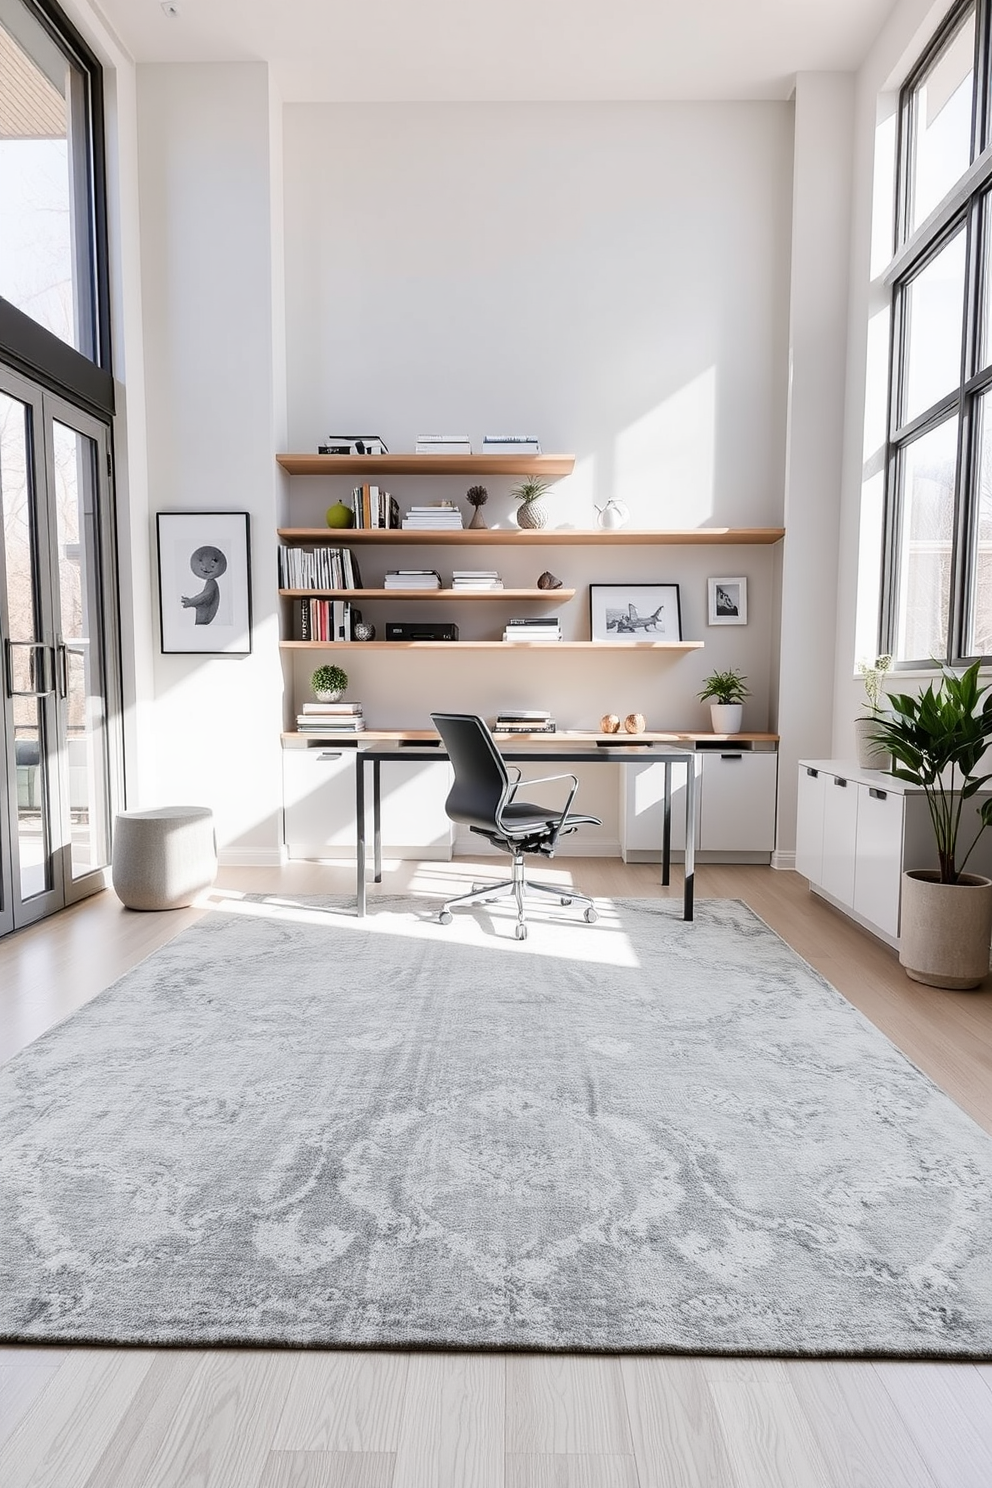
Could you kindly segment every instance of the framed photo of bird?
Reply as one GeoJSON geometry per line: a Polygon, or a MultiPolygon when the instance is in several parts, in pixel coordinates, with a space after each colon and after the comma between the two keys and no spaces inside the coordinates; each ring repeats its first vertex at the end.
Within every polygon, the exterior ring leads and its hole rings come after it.
{"type": "Polygon", "coordinates": [[[590,584],[590,637],[595,642],[637,644],[681,641],[680,593],[678,584],[590,584]]]}

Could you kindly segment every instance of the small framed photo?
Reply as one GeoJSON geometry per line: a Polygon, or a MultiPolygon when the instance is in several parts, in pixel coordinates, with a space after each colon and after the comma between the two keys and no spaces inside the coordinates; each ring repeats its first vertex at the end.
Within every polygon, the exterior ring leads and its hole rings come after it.
{"type": "Polygon", "coordinates": [[[592,641],[616,643],[672,642],[682,640],[679,585],[675,584],[590,584],[590,632],[592,641]]]}
{"type": "Polygon", "coordinates": [[[744,576],[731,578],[708,578],[708,625],[747,625],[747,580],[744,576]]]}
{"type": "Polygon", "coordinates": [[[189,654],[198,653],[245,655],[251,652],[251,613],[249,516],[247,512],[178,511],[157,513],[161,648],[163,653],[189,654]]]}

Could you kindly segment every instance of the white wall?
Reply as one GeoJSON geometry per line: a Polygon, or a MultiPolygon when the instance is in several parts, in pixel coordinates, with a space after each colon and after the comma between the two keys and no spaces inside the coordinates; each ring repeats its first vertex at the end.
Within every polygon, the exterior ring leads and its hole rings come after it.
{"type": "MultiPolygon", "coordinates": [[[[545,450],[575,452],[577,468],[550,500],[553,526],[594,528],[596,504],[615,494],[628,503],[634,528],[779,525],[782,518],[792,125],[790,105],[484,105],[290,105],[285,112],[285,167],[289,434],[292,448],[309,451],[336,429],[378,432],[394,451],[411,450],[418,432],[467,432],[477,448],[486,431],[537,432],[545,450]]],[[[712,667],[742,666],[753,687],[744,727],[767,729],[774,631],[773,554],[769,548],[572,547],[530,554],[485,550],[507,583],[532,584],[546,565],[579,593],[560,613],[567,639],[588,636],[588,583],[626,578],[682,584],[683,635],[706,640],[706,650],[681,658],[527,654],[351,654],[352,687],[375,724],[425,726],[431,707],[457,706],[492,715],[499,705],[550,706],[561,726],[594,727],[604,712],[644,712],[650,727],[708,728],[708,712],[695,696],[712,667]],[[707,628],[705,604],[708,575],[749,577],[749,624],[742,628],[707,628]]],[[[322,520],[325,508],[351,484],[295,478],[285,515],[293,526],[322,520]]],[[[413,618],[457,618],[463,637],[498,636],[503,610],[418,607],[413,618]]],[[[389,485],[401,501],[463,496],[468,482],[395,478],[389,485]]],[[[511,527],[510,481],[488,480],[487,524],[511,527]]],[[[306,698],[313,653],[295,660],[295,696],[306,698]]],[[[377,583],[387,560],[362,550],[363,577],[377,583]]],[[[615,809],[599,800],[606,832],[616,839],[615,809]]],[[[477,550],[464,550],[461,567],[483,562],[477,550]]],[[[400,612],[367,606],[377,623],[400,612]]]]}
{"type": "MultiPolygon", "coordinates": [[[[276,445],[273,304],[282,287],[273,285],[271,115],[267,68],[259,64],[201,64],[138,67],[138,118],[149,517],[145,540],[152,552],[155,510],[247,510],[251,516],[254,646],[251,656],[215,658],[157,654],[154,661],[155,729],[149,748],[155,762],[141,773],[141,789],[158,803],[187,801],[212,806],[227,860],[261,861],[278,856],[281,687],[273,579],[277,480],[273,456],[276,445]]],[[[154,610],[158,598],[149,592],[143,602],[154,610]]]]}

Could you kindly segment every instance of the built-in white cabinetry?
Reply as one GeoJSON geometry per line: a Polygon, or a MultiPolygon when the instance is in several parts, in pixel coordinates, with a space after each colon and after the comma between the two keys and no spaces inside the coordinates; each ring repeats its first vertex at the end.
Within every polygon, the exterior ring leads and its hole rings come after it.
{"type": "MultiPolygon", "coordinates": [[[[352,743],[283,748],[284,842],[288,857],[314,859],[354,856],[356,845],[355,809],[356,799],[356,746],[352,743]]],[[[452,827],[443,807],[451,784],[451,768],[447,761],[385,762],[381,767],[381,827],[383,852],[405,857],[449,859],[453,838],[452,827]]],[[[369,802],[368,841],[372,834],[371,806],[369,802]]]]}
{"type": "MultiPolygon", "coordinates": [[[[777,754],[771,749],[722,745],[714,750],[706,744],[698,746],[695,759],[697,852],[724,861],[767,861],[774,847],[777,767],[777,754]]],[[[621,851],[625,862],[654,861],[660,857],[664,803],[664,766],[657,763],[625,766],[621,778],[621,851]]],[[[674,855],[684,851],[685,797],[687,765],[673,765],[672,770],[671,842],[674,855]]]]}
{"type": "MultiPolygon", "coordinates": [[[[924,793],[880,771],[865,771],[851,761],[802,761],[799,768],[796,857],[796,870],[809,879],[810,887],[892,945],[898,945],[902,873],[908,869],[937,867],[937,859],[930,819],[924,793]]],[[[960,841],[969,846],[978,825],[978,805],[988,797],[980,796],[964,804],[960,841]]],[[[968,865],[969,871],[992,874],[992,834],[988,834],[980,842],[968,865]]]]}

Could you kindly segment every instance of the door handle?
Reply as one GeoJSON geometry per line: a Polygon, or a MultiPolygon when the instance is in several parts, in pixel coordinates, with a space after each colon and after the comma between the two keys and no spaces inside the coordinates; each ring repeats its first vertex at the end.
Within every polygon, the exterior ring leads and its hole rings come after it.
{"type": "Polygon", "coordinates": [[[808,777],[814,778],[818,778],[819,774],[818,770],[813,768],[807,767],[806,772],[808,777]]]}
{"type": "Polygon", "coordinates": [[[54,674],[54,648],[42,642],[21,642],[7,639],[5,643],[5,656],[6,690],[9,697],[30,697],[41,698],[49,695],[55,691],[54,674]],[[14,653],[16,649],[27,650],[30,654],[29,667],[31,686],[27,688],[16,687],[14,673],[14,653]],[[42,686],[37,684],[40,669],[42,686]],[[38,661],[39,653],[41,660],[39,668],[38,661]]]}
{"type": "Polygon", "coordinates": [[[885,801],[887,798],[888,792],[877,788],[869,788],[869,796],[876,799],[885,801]]]}
{"type": "Polygon", "coordinates": [[[835,777],[833,783],[837,786],[846,788],[848,782],[846,778],[840,777],[835,777]]]}
{"type": "Polygon", "coordinates": [[[67,698],[69,691],[69,679],[68,646],[63,640],[57,644],[58,676],[58,694],[61,699],[67,698]]]}
{"type": "Polygon", "coordinates": [[[721,754],[721,760],[738,761],[743,757],[741,753],[733,753],[731,754],[721,754]]]}
{"type": "Polygon", "coordinates": [[[340,759],[342,756],[342,751],[332,752],[325,751],[318,754],[316,757],[318,761],[332,761],[340,759]]]}

